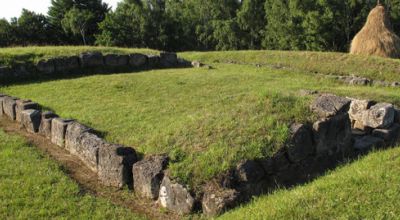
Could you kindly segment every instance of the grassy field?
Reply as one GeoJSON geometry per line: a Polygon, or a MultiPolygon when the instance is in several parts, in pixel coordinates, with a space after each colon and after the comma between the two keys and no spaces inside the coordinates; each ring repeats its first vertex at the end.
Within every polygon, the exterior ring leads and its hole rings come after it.
{"type": "Polygon", "coordinates": [[[37,149],[24,141],[23,138],[7,135],[0,129],[0,213],[1,219],[146,219],[127,210],[113,205],[107,201],[81,192],[79,186],[66,175],[57,164],[46,156],[39,153],[37,149]]]}
{"type": "MultiPolygon", "coordinates": [[[[277,151],[287,139],[287,129],[290,123],[312,121],[314,116],[307,109],[313,97],[299,97],[298,93],[300,89],[309,89],[335,93],[340,95],[367,98],[400,104],[399,88],[360,87],[343,85],[331,79],[302,70],[278,69],[266,66],[260,68],[253,65],[225,64],[213,61],[217,59],[237,59],[248,56],[243,52],[227,52],[225,53],[183,53],[183,57],[203,60],[211,64],[214,69],[181,69],[159,70],[113,75],[97,75],[78,78],[9,86],[0,89],[0,92],[34,100],[57,112],[64,117],[75,118],[103,132],[107,140],[131,146],[143,153],[167,153],[174,159],[171,168],[172,174],[184,182],[195,187],[236,164],[239,160],[266,157],[277,151]]],[[[246,62],[261,60],[262,52],[248,52],[250,58],[242,58],[246,62]]],[[[286,58],[294,63],[301,57],[290,57],[286,58]]],[[[386,60],[390,64],[396,61],[386,60]]],[[[265,52],[266,56],[273,52],[265,52]]],[[[351,69],[346,73],[351,74],[351,69]]]]}
{"type": "Polygon", "coordinates": [[[325,176],[309,184],[288,190],[280,190],[271,195],[258,198],[251,203],[223,215],[219,219],[288,219],[397,219],[400,214],[400,209],[398,202],[400,195],[400,148],[379,152],[375,152],[347,166],[339,168],[325,176]]]}
{"type": "Polygon", "coordinates": [[[131,49],[108,47],[101,47],[79,46],[74,47],[66,46],[65,47],[59,46],[49,46],[47,47],[25,47],[3,48],[0,49],[0,65],[9,66],[15,64],[28,62],[29,63],[36,63],[42,59],[47,59],[52,57],[65,56],[72,56],[77,55],[83,52],[94,51],[101,52],[104,54],[111,54],[109,53],[120,54],[140,53],[149,54],[156,54],[159,52],[154,50],[148,49],[131,49]]]}

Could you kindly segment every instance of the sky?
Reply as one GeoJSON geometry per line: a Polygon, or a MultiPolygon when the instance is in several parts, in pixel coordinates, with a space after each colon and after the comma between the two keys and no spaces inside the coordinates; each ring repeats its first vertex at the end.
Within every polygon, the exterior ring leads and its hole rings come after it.
{"type": "MultiPolygon", "coordinates": [[[[19,17],[23,8],[39,13],[46,14],[50,5],[51,0],[0,0],[0,18],[5,18],[9,20],[10,18],[15,17],[19,17]]],[[[120,0],[103,0],[103,2],[105,2],[109,4],[114,10],[116,7],[118,2],[122,1],[120,0]]]]}

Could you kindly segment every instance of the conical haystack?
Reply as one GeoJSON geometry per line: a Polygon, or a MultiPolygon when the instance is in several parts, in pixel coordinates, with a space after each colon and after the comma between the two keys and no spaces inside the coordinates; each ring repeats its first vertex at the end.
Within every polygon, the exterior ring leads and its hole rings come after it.
{"type": "Polygon", "coordinates": [[[400,38],[392,31],[389,16],[385,9],[385,7],[381,5],[378,5],[371,11],[367,19],[366,23],[359,33],[355,36],[351,44],[350,54],[354,54],[369,55],[374,55],[384,57],[396,58],[400,58],[400,38]]]}

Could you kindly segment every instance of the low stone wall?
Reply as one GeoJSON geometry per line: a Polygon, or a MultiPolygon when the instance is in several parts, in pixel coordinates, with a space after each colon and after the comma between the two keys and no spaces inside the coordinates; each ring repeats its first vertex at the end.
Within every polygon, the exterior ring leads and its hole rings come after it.
{"type": "Polygon", "coordinates": [[[336,167],[339,163],[366,153],[375,148],[390,147],[398,143],[400,131],[400,111],[396,109],[390,103],[378,103],[367,100],[360,100],[327,94],[319,95],[314,91],[307,94],[317,97],[310,107],[319,118],[314,123],[306,124],[291,124],[290,129],[290,137],[287,143],[272,157],[264,159],[242,161],[235,167],[204,185],[200,191],[195,194],[187,187],[173,180],[168,173],[169,158],[165,155],[147,155],[140,162],[133,148],[107,142],[96,134],[94,130],[72,119],[64,119],[51,112],[42,112],[39,104],[28,100],[24,100],[0,94],[0,119],[7,119],[20,124],[28,132],[46,137],[49,141],[75,155],[83,161],[85,165],[98,175],[99,180],[105,185],[120,188],[126,185],[131,185],[137,195],[156,201],[163,207],[174,212],[184,215],[201,209],[206,216],[215,216],[244,202],[248,201],[254,196],[270,192],[280,186],[291,186],[311,180],[329,169],[336,167]]]}
{"type": "Polygon", "coordinates": [[[115,54],[110,54],[104,55],[99,52],[87,52],[77,56],[61,57],[52,58],[45,60],[41,60],[36,64],[24,63],[26,64],[20,64],[13,67],[0,67],[0,82],[11,82],[26,79],[40,79],[44,77],[56,77],[61,75],[70,74],[78,75],[96,73],[114,73],[126,71],[130,71],[147,69],[166,68],[192,67],[192,63],[177,57],[176,53],[162,52],[158,55],[147,55],[136,53],[127,55],[115,54]]]}

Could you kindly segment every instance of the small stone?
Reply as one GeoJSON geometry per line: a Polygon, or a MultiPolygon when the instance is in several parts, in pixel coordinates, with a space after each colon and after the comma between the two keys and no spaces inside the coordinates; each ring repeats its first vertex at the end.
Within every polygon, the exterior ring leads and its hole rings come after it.
{"type": "Polygon", "coordinates": [[[354,149],[361,152],[367,152],[371,150],[375,147],[375,148],[379,148],[383,146],[384,145],[384,141],[383,139],[371,136],[362,136],[364,137],[355,138],[354,149]]]}
{"type": "Polygon", "coordinates": [[[399,87],[400,86],[400,82],[394,82],[390,85],[393,87],[399,87]]]}
{"type": "Polygon", "coordinates": [[[301,89],[298,94],[301,96],[309,96],[318,94],[318,91],[316,90],[311,90],[301,89]]]}
{"type": "Polygon", "coordinates": [[[147,63],[147,56],[142,54],[137,54],[138,53],[134,54],[130,54],[129,57],[129,64],[134,67],[144,67],[147,63]]]}
{"type": "Polygon", "coordinates": [[[203,66],[205,64],[200,63],[202,62],[196,61],[192,61],[191,65],[196,68],[199,68],[203,66]]]}
{"type": "Polygon", "coordinates": [[[288,157],[290,161],[294,162],[298,162],[305,159],[307,157],[315,152],[315,147],[313,143],[312,134],[312,129],[307,126],[303,124],[292,124],[290,128],[290,140],[287,146],[288,157]]]}
{"type": "Polygon", "coordinates": [[[195,201],[194,199],[186,187],[178,183],[172,182],[168,176],[164,176],[163,180],[161,184],[159,196],[159,202],[161,206],[176,213],[183,215],[191,213],[194,207],[195,201]]]}
{"type": "Polygon", "coordinates": [[[22,124],[28,132],[32,133],[36,133],[39,131],[39,127],[41,122],[41,112],[38,110],[33,109],[29,109],[27,110],[23,110],[21,113],[21,122],[22,124]]]}
{"type": "Polygon", "coordinates": [[[210,217],[215,217],[222,214],[226,211],[230,209],[235,207],[239,202],[239,192],[233,189],[229,189],[223,188],[216,186],[211,185],[211,186],[206,187],[204,195],[202,201],[202,206],[203,212],[207,217],[212,218],[210,217]]]}
{"type": "Polygon", "coordinates": [[[127,55],[107,54],[109,55],[105,55],[104,58],[105,65],[111,67],[124,67],[128,65],[129,60],[129,56],[127,55]]]}
{"type": "Polygon", "coordinates": [[[100,180],[104,185],[109,186],[121,188],[125,185],[132,184],[132,168],[133,164],[137,161],[136,153],[134,149],[120,145],[111,144],[107,144],[99,148],[98,165],[98,175],[100,180]]]}
{"type": "Polygon", "coordinates": [[[54,61],[53,59],[50,59],[46,60],[41,60],[37,63],[36,68],[37,68],[39,72],[47,74],[51,74],[55,72],[55,68],[54,61]]]}
{"type": "Polygon", "coordinates": [[[235,173],[236,177],[239,182],[252,183],[256,183],[256,182],[264,177],[265,173],[261,165],[259,164],[255,161],[250,160],[246,160],[238,164],[236,168],[235,173]]]}
{"type": "Polygon", "coordinates": [[[150,156],[134,164],[132,169],[134,186],[134,191],[140,195],[147,198],[152,199],[157,199],[159,194],[160,186],[162,180],[164,176],[164,172],[163,172],[166,168],[168,164],[168,157],[161,155],[153,155],[155,156],[150,156]]]}
{"type": "Polygon", "coordinates": [[[325,94],[320,96],[315,100],[311,106],[312,111],[316,113],[322,118],[326,118],[334,116],[340,113],[342,113],[347,112],[351,102],[349,99],[329,94],[325,94]]]}
{"type": "Polygon", "coordinates": [[[52,112],[48,111],[42,113],[41,121],[39,129],[39,134],[40,134],[47,138],[47,139],[51,139],[51,123],[54,118],[58,118],[58,115],[57,115],[52,112]]]}
{"type": "Polygon", "coordinates": [[[369,110],[364,112],[362,116],[362,121],[364,126],[374,128],[387,128],[391,126],[393,124],[395,115],[395,111],[393,105],[388,103],[378,103],[370,108],[369,110]]]}
{"type": "Polygon", "coordinates": [[[85,68],[88,67],[100,67],[104,65],[103,57],[102,53],[98,52],[88,52],[86,53],[81,53],[79,56],[81,66],[85,68]]]}
{"type": "Polygon", "coordinates": [[[353,77],[349,82],[350,85],[369,85],[371,83],[369,79],[360,77],[353,77]]]}
{"type": "Polygon", "coordinates": [[[55,144],[60,147],[64,147],[65,145],[65,137],[66,131],[68,124],[72,122],[74,120],[69,119],[55,118],[52,120],[51,129],[51,141],[54,145],[55,144]]]}

